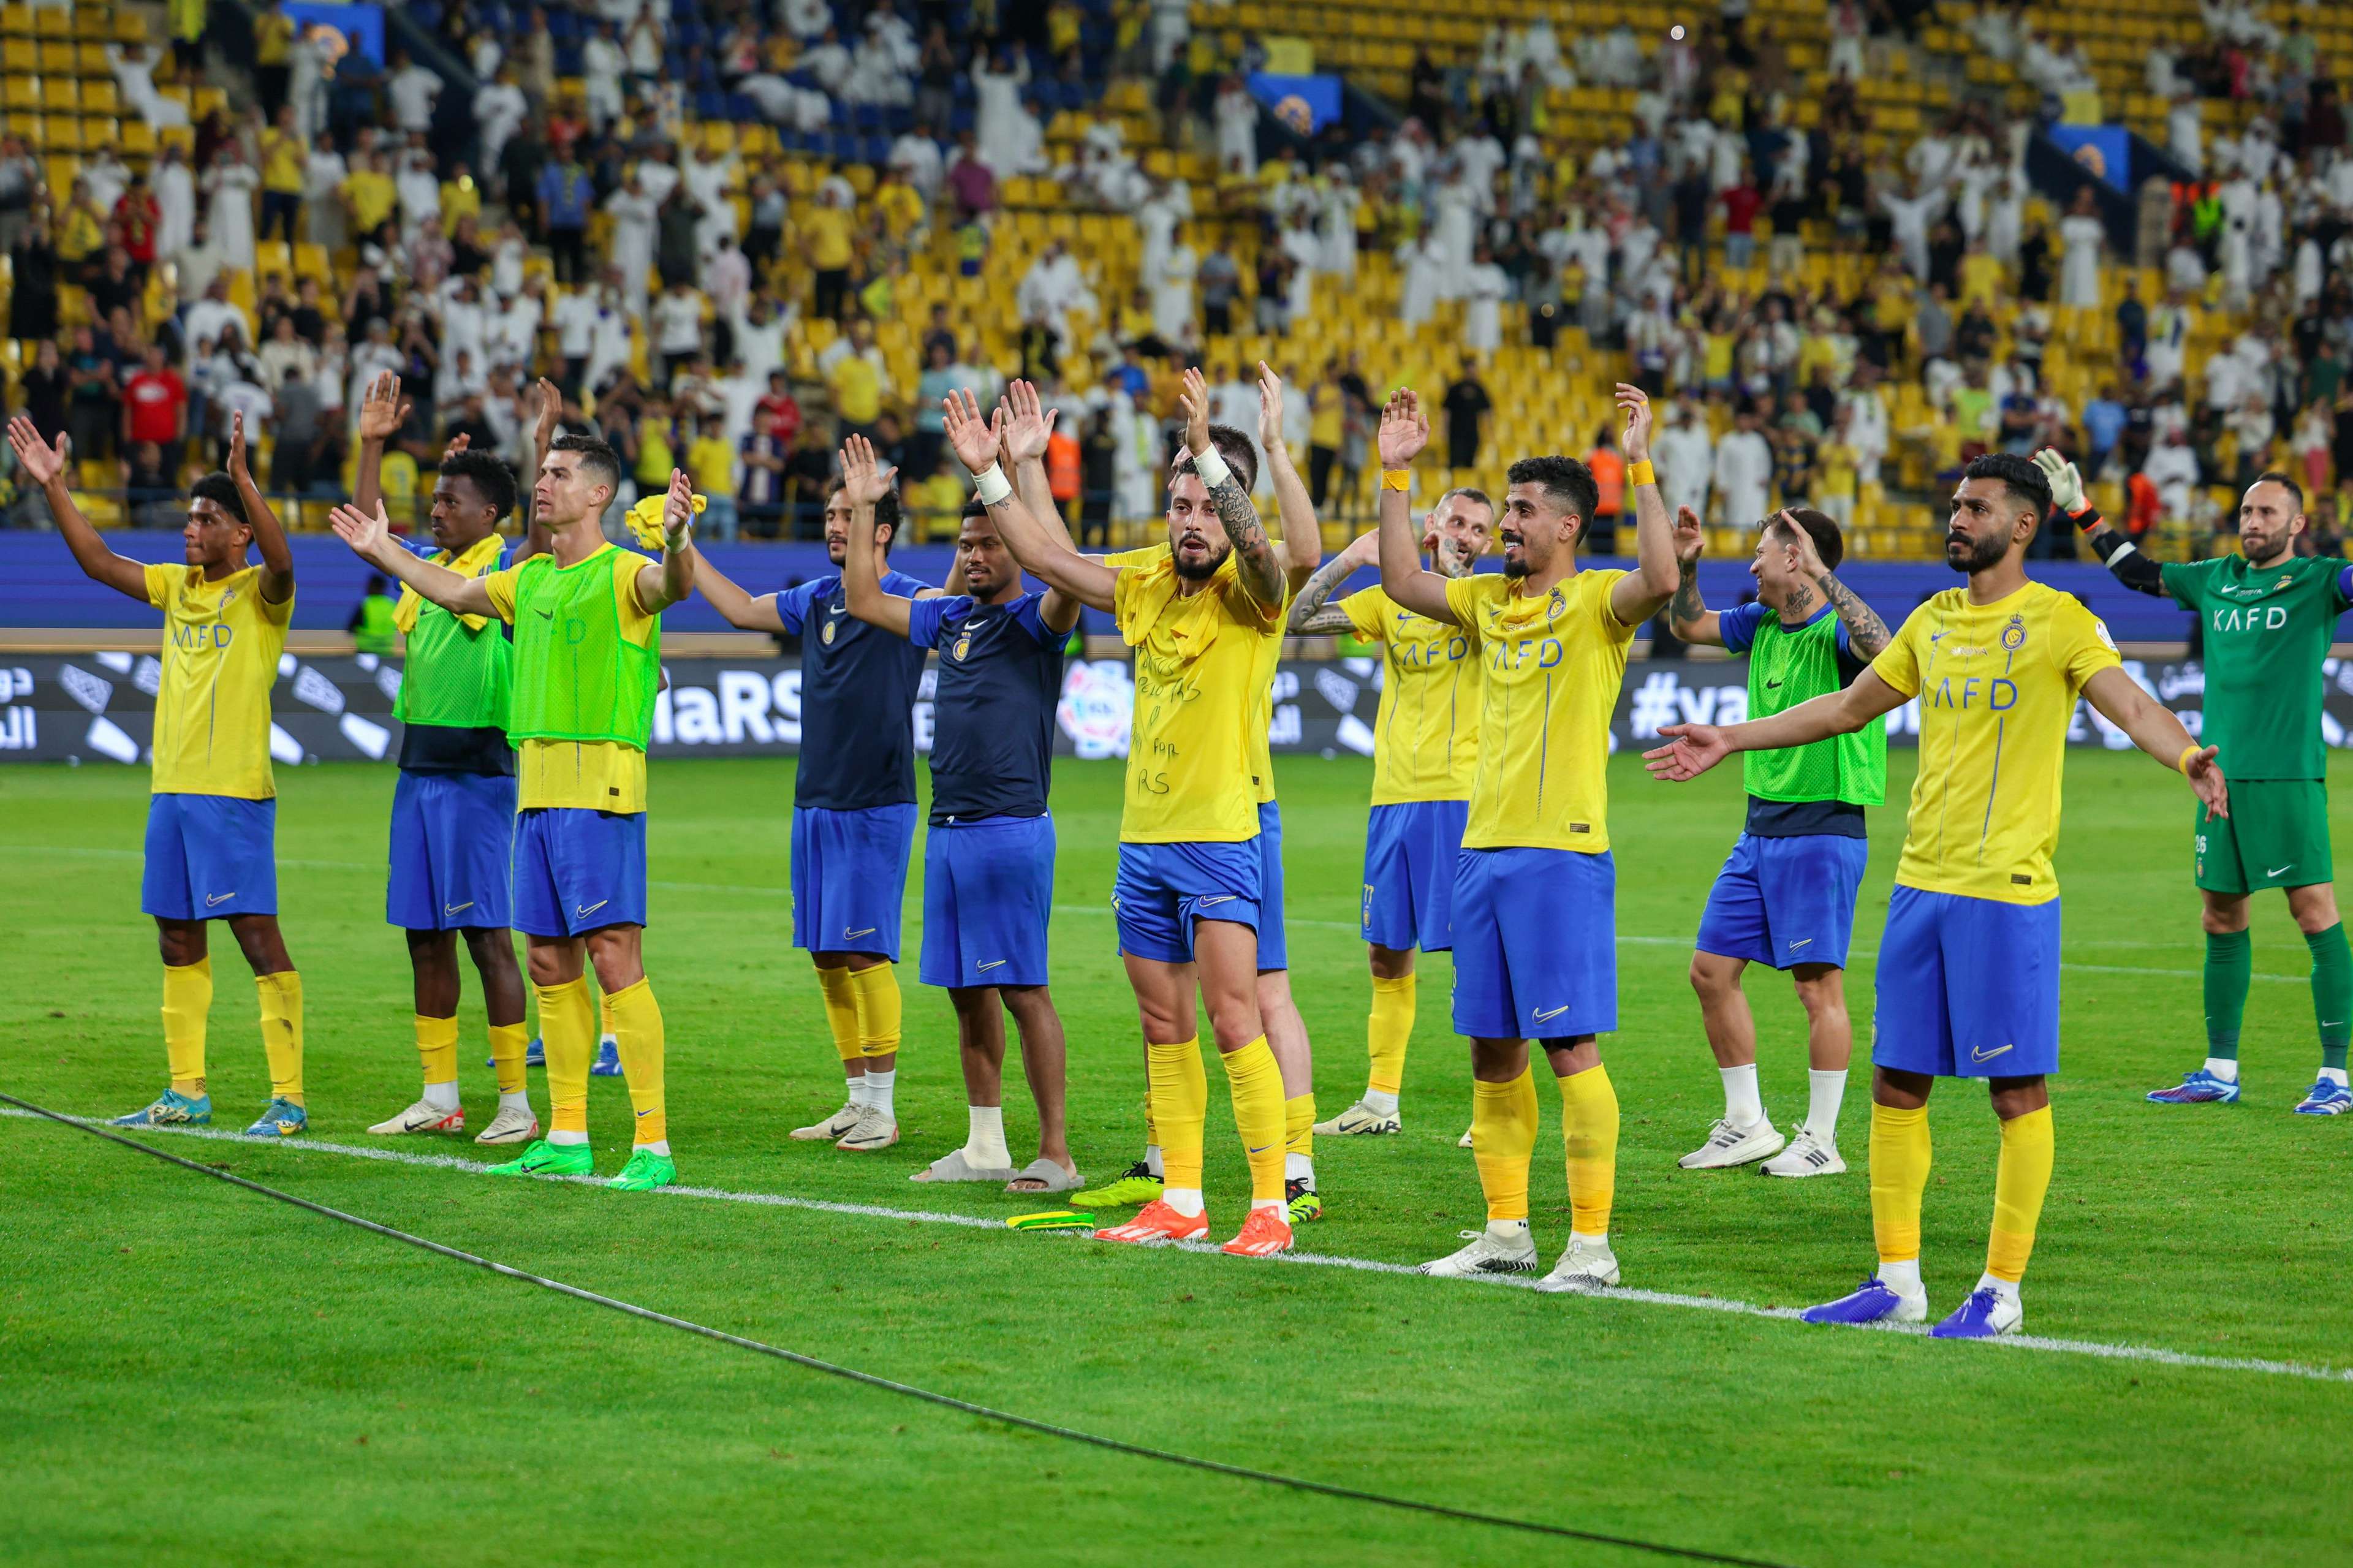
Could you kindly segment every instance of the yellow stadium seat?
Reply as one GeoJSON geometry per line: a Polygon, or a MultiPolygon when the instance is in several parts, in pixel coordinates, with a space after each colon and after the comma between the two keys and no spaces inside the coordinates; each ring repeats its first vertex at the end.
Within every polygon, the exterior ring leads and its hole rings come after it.
{"type": "Polygon", "coordinates": [[[71,78],[46,77],[39,83],[41,102],[51,112],[76,110],[81,106],[79,82],[71,78]]]}
{"type": "Polygon", "coordinates": [[[155,131],[142,119],[120,122],[117,135],[121,153],[126,159],[134,162],[154,158],[158,146],[155,131]]]}
{"type": "Polygon", "coordinates": [[[10,37],[0,40],[0,68],[9,73],[30,76],[38,70],[38,47],[28,38],[10,37]]]}
{"type": "Polygon", "coordinates": [[[116,84],[111,80],[85,80],[80,86],[80,103],[85,113],[111,117],[120,113],[116,84]]]}
{"type": "Polygon", "coordinates": [[[69,13],[54,6],[43,5],[36,7],[33,19],[33,31],[37,36],[44,37],[69,37],[71,29],[69,13]]]}
{"type": "Polygon", "coordinates": [[[113,40],[119,43],[143,42],[147,37],[146,19],[130,5],[115,6],[113,25],[113,40]]]}
{"type": "Polygon", "coordinates": [[[110,79],[110,68],[103,43],[79,42],[74,46],[77,73],[84,79],[110,79]]]}
{"type": "Polygon", "coordinates": [[[0,5],[0,33],[14,37],[29,37],[34,29],[33,7],[27,4],[11,3],[0,5]]]}
{"type": "Polygon", "coordinates": [[[44,119],[44,145],[52,152],[82,150],[84,143],[79,120],[68,116],[51,115],[44,119]]]}
{"type": "Polygon", "coordinates": [[[38,109],[39,96],[37,79],[25,76],[10,76],[0,81],[0,105],[10,110],[30,111],[38,109]]]}
{"type": "Polygon", "coordinates": [[[74,45],[69,40],[52,40],[45,38],[38,41],[36,46],[40,70],[45,74],[72,76],[77,68],[74,45]]]}
{"type": "Polygon", "coordinates": [[[290,278],[295,272],[294,258],[290,247],[282,239],[259,242],[256,248],[256,270],[261,277],[275,276],[290,278]]]}
{"type": "Polygon", "coordinates": [[[103,40],[107,37],[111,7],[94,5],[75,7],[71,12],[72,19],[71,31],[79,38],[103,40]]]}
{"type": "MultiPolygon", "coordinates": [[[[297,244],[293,248],[293,270],[297,277],[319,279],[322,283],[332,281],[332,270],[328,254],[322,246],[305,242],[297,244]]],[[[527,260],[526,270],[530,268],[527,260]]]]}

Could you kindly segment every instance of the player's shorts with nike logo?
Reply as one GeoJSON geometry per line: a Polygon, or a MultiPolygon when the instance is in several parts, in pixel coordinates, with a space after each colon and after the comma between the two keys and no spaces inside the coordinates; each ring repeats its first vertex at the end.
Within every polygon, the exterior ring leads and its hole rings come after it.
{"type": "Polygon", "coordinates": [[[645,820],[643,813],[614,813],[566,807],[535,807],[523,810],[518,818],[513,880],[513,926],[530,935],[555,938],[576,936],[610,926],[648,924],[645,820]]]}
{"type": "Polygon", "coordinates": [[[513,774],[421,771],[399,770],[391,817],[386,906],[387,923],[413,931],[509,927],[513,923],[512,879],[518,783],[513,774]]]}
{"type": "Polygon", "coordinates": [[[145,833],[141,908],[150,917],[177,921],[202,921],[247,914],[276,914],[278,908],[274,847],[275,799],[254,799],[212,795],[162,793],[152,795],[145,833]]]}
{"type": "Polygon", "coordinates": [[[1700,952],[1762,963],[1784,971],[1803,963],[1845,967],[1858,890],[1869,857],[1869,840],[1829,833],[1763,837],[1744,832],[1737,839],[1709,893],[1695,943],[1700,952]]]}
{"type": "Polygon", "coordinates": [[[2332,881],[2333,875],[2326,784],[2322,780],[2242,780],[2230,778],[2230,816],[2212,819],[2201,804],[2196,808],[2195,882],[2200,889],[2225,894],[2242,894],[2271,888],[2292,888],[2332,881]]]}
{"type": "Polygon", "coordinates": [[[1120,952],[1155,962],[1192,963],[1196,922],[1220,920],[1259,929],[1263,885],[1262,846],[1257,837],[1241,841],[1121,842],[1112,897],[1120,952]]]}
{"type": "Polygon", "coordinates": [[[927,836],[920,980],[926,984],[945,987],[1044,985],[1049,983],[1048,937],[1053,895],[1056,839],[1051,816],[997,816],[931,822],[927,836]]]}
{"type": "Polygon", "coordinates": [[[2059,1069],[2059,994],[2061,900],[2027,905],[1898,886],[1893,889],[1876,967],[1873,1061],[1879,1068],[1943,1077],[1980,1078],[2049,1075],[2059,1069]]]}
{"type": "Polygon", "coordinates": [[[1455,977],[1452,1015],[1455,1032],[1477,1038],[1548,1039],[1609,1032],[1618,1025],[1613,856],[1525,847],[1463,849],[1459,853],[1451,903],[1455,977]]]}
{"type": "Polygon", "coordinates": [[[902,910],[918,807],[911,802],[850,809],[795,806],[791,825],[790,889],[793,900],[793,946],[812,952],[854,952],[878,954],[898,963],[902,949],[902,910]]]}

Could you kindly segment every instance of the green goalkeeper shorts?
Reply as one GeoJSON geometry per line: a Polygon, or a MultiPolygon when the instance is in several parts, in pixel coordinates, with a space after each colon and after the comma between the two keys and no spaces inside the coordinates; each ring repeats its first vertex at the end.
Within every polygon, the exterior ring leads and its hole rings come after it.
{"type": "Polygon", "coordinates": [[[2229,784],[2230,816],[2212,818],[2202,805],[2197,807],[2195,882],[2200,889],[2228,895],[2242,895],[2270,888],[2290,888],[2328,882],[2333,877],[2326,784],[2319,780],[2232,780],[2229,784]]]}

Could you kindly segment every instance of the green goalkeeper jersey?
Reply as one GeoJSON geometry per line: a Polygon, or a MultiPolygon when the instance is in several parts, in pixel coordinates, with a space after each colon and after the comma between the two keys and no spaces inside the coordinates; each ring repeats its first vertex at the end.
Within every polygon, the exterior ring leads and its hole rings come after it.
{"type": "Polygon", "coordinates": [[[2203,643],[2204,697],[2200,741],[2220,748],[2220,763],[2231,780],[2295,780],[2326,778],[2326,746],[2321,731],[2324,669],[2339,616],[2353,602],[2347,580],[2353,571],[2337,559],[2287,557],[2260,568],[2236,554],[2194,563],[2166,563],[2161,568],[2162,586],[2174,600],[2200,616],[2203,643]]]}

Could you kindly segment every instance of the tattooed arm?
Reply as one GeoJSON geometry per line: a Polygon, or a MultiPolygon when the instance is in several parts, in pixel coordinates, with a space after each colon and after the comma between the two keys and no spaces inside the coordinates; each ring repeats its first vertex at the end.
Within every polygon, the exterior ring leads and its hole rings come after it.
{"type": "MultiPolygon", "coordinates": [[[[1854,655],[1866,661],[1876,658],[1889,644],[1893,637],[1883,620],[1846,586],[1823,564],[1810,535],[1785,510],[1780,519],[1784,535],[1792,539],[1798,575],[1819,589],[1846,630],[1854,655]]],[[[1811,609],[1810,595],[1801,583],[1792,594],[1809,594],[1805,603],[1792,602],[1788,607],[1791,613],[1801,614],[1811,609]]]]}
{"type": "Polygon", "coordinates": [[[1698,515],[1689,506],[1679,506],[1674,529],[1674,552],[1681,579],[1669,605],[1670,626],[1675,637],[1687,644],[1724,647],[1719,614],[1705,607],[1698,580],[1698,563],[1704,546],[1704,530],[1698,515]]]}
{"type": "Polygon", "coordinates": [[[1288,630],[1294,635],[1322,635],[1351,632],[1354,624],[1345,608],[1326,603],[1338,586],[1363,567],[1377,563],[1378,535],[1377,531],[1359,537],[1314,573],[1299,594],[1289,616],[1288,630]]]}

